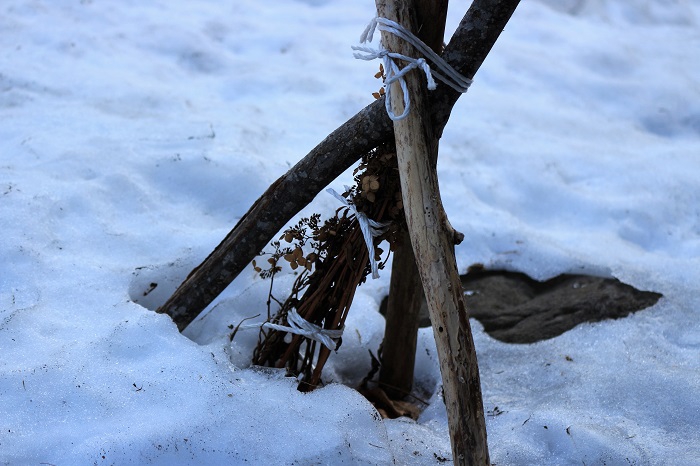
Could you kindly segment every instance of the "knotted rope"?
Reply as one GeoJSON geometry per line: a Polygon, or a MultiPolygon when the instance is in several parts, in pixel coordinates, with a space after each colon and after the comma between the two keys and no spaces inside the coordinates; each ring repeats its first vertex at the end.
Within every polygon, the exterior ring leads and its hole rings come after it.
{"type": "Polygon", "coordinates": [[[309,322],[299,315],[294,308],[287,314],[287,321],[291,326],[280,325],[268,322],[262,325],[262,327],[299,335],[316,341],[324,345],[330,350],[334,350],[336,346],[334,339],[342,337],[343,329],[336,330],[324,329],[319,326],[309,322]]]}
{"type": "MultiPolygon", "coordinates": [[[[335,197],[351,210],[359,224],[362,233],[369,253],[369,257],[373,279],[379,278],[378,265],[375,257],[374,238],[379,236],[385,232],[389,223],[380,223],[368,218],[366,214],[358,211],[354,205],[345,198],[332,189],[326,191],[335,197]]],[[[346,190],[350,189],[346,186],[346,190]]]]}
{"type": "Polygon", "coordinates": [[[428,46],[409,31],[394,21],[380,17],[375,17],[369,24],[360,37],[360,43],[371,43],[376,29],[393,34],[409,43],[426,58],[414,58],[397,53],[391,52],[381,47],[377,49],[366,46],[352,46],[353,50],[364,53],[354,53],[355,58],[364,60],[383,59],[386,76],[384,84],[385,94],[385,105],[387,113],[392,120],[397,121],[406,117],[410,110],[410,99],[404,76],[413,69],[421,69],[426,75],[428,89],[433,91],[436,87],[434,77],[461,93],[466,92],[471,84],[472,80],[460,74],[428,46]],[[403,93],[405,107],[403,112],[400,116],[395,115],[391,108],[391,84],[398,81],[403,93]],[[408,63],[403,69],[399,69],[394,59],[401,60],[408,63]],[[442,73],[433,70],[427,62],[427,57],[442,73]]]}

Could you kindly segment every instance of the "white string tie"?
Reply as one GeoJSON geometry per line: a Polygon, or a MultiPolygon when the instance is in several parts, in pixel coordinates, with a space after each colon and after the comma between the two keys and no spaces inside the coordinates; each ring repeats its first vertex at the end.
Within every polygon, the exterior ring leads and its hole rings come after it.
{"type": "Polygon", "coordinates": [[[294,308],[287,315],[287,321],[290,326],[281,325],[268,322],[262,325],[263,328],[267,328],[303,336],[307,338],[318,342],[322,344],[332,351],[336,349],[336,344],[334,340],[340,338],[343,332],[342,329],[336,330],[324,329],[319,326],[309,322],[299,315],[294,308]]]}
{"type": "Polygon", "coordinates": [[[426,75],[428,89],[433,90],[437,87],[433,78],[436,78],[460,93],[466,92],[471,84],[472,80],[460,74],[428,46],[409,31],[394,21],[380,17],[375,17],[364,30],[360,37],[360,43],[368,43],[372,41],[376,29],[393,34],[409,43],[421,53],[425,58],[414,58],[388,51],[381,46],[377,49],[365,46],[352,46],[353,50],[365,53],[354,53],[355,58],[364,60],[383,59],[386,78],[384,83],[385,95],[385,106],[390,119],[397,121],[406,117],[410,110],[410,100],[407,86],[404,78],[405,74],[413,69],[420,68],[426,75]],[[391,108],[391,84],[398,81],[403,93],[405,107],[403,112],[400,116],[395,115],[391,108]],[[399,69],[394,59],[401,60],[408,63],[403,69],[399,69]],[[430,60],[442,73],[432,70],[426,59],[430,60]]]}
{"type": "MultiPolygon", "coordinates": [[[[335,197],[351,210],[358,222],[368,250],[373,280],[379,278],[378,268],[378,264],[375,258],[374,238],[379,236],[385,232],[390,223],[380,223],[368,218],[367,215],[357,210],[354,204],[331,188],[326,191],[335,197]]],[[[346,185],[346,190],[350,190],[346,185]]]]}

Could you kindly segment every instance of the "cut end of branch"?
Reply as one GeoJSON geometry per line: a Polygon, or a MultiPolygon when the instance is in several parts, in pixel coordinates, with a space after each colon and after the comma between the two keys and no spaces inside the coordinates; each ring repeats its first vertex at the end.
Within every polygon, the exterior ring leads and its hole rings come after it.
{"type": "Polygon", "coordinates": [[[462,243],[465,237],[466,236],[462,233],[458,231],[453,229],[452,232],[453,244],[458,245],[462,243]]]}

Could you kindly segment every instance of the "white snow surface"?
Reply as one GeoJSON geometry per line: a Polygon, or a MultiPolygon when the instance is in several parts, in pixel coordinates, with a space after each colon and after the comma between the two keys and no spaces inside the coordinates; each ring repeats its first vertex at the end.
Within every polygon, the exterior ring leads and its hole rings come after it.
{"type": "MultiPolygon", "coordinates": [[[[418,420],[382,421],[370,403],[352,389],[370,369],[368,350],[377,351],[385,326],[377,306],[388,289],[388,272],[360,287],[348,321],[343,346],[326,367],[326,387],[305,395],[279,373],[249,367],[256,336],[242,330],[229,345],[229,325],[264,311],[268,284],[247,269],[183,336],[167,316],[152,312],[213,249],[266,187],[337,127],[371,101],[378,64],[354,60],[350,49],[375,11],[373,1],[295,0],[263,1],[5,0],[0,6],[0,460],[1,465],[438,464],[451,456],[432,330],[420,330],[416,384],[432,401],[418,420]]],[[[620,320],[581,325],[559,337],[527,346],[494,341],[472,320],[481,373],[492,463],[499,465],[700,465],[700,3],[696,0],[524,0],[452,114],[441,144],[439,171],[443,200],[453,225],[467,236],[456,252],[461,272],[473,263],[523,272],[542,280],[567,271],[609,276],[664,295],[657,305],[620,320]]],[[[303,213],[332,214],[338,202],[324,192],[303,213]]],[[[468,6],[454,1],[448,19],[448,38],[468,6]]],[[[347,173],[332,185],[339,190],[352,179],[347,173]]],[[[279,278],[279,287],[289,286],[290,276],[279,278]]]]}

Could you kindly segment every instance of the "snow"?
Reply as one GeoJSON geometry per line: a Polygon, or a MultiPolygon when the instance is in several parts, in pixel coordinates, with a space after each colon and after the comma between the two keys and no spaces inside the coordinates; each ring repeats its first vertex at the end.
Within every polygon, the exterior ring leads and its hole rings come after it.
{"type": "MultiPolygon", "coordinates": [[[[437,464],[451,455],[431,329],[420,330],[415,384],[433,397],[419,420],[381,421],[371,404],[352,389],[366,374],[383,334],[383,319],[376,310],[388,287],[388,273],[360,287],[348,321],[343,345],[326,366],[327,387],[305,395],[279,373],[249,367],[255,336],[242,330],[229,345],[227,326],[264,311],[269,284],[247,270],[218,298],[206,316],[181,335],[168,317],[152,312],[227,233],[265,188],[328,134],[371,101],[377,64],[354,60],[350,49],[374,12],[373,2],[341,0],[200,2],[65,0],[6,0],[0,7],[0,260],[0,464],[437,464]]],[[[658,305],[621,320],[582,325],[554,339],[528,345],[510,345],[492,339],[472,320],[480,365],[492,461],[498,465],[633,464],[700,464],[700,165],[700,4],[689,0],[546,0],[523,2],[452,115],[442,140],[439,169],[442,197],[453,225],[467,236],[456,252],[461,271],[474,263],[523,272],[541,280],[569,271],[616,277],[639,288],[664,293],[658,305]]],[[[324,192],[304,212],[332,213],[338,202],[324,192]]],[[[453,2],[448,19],[448,37],[467,6],[453,2]]],[[[348,173],[332,185],[338,189],[351,180],[348,173]]],[[[290,286],[290,277],[280,277],[278,287],[290,286]]]]}

